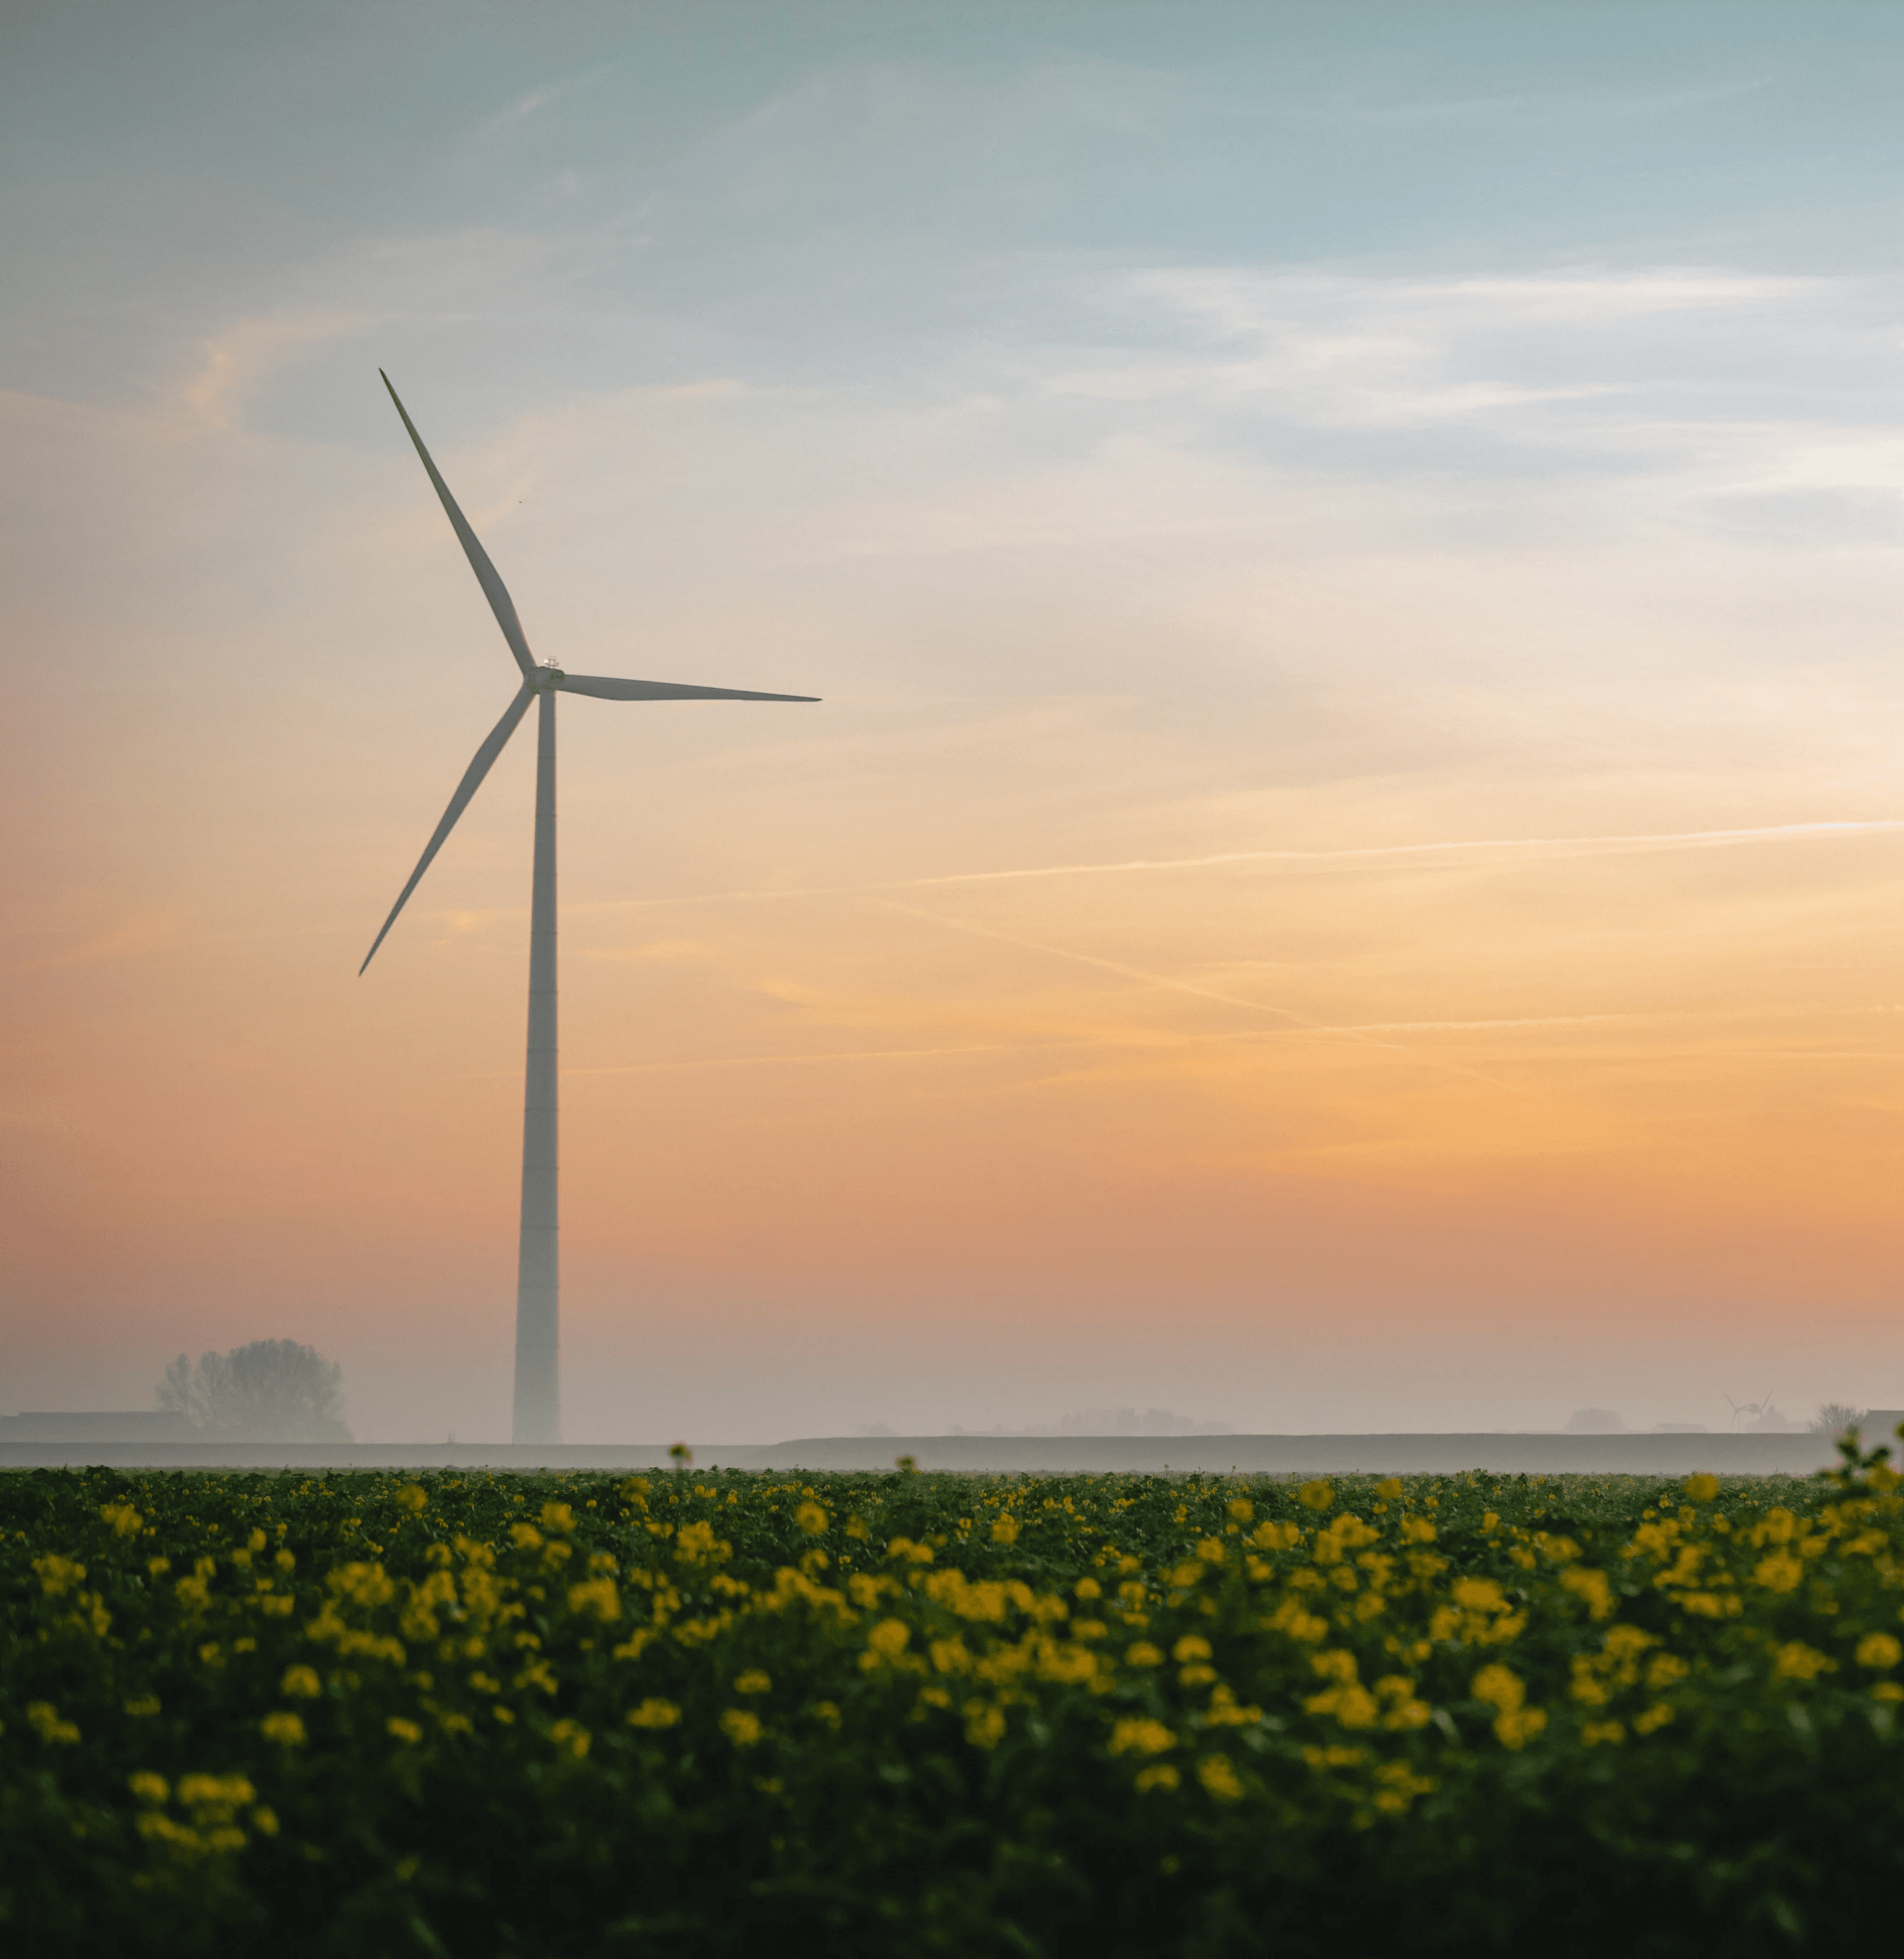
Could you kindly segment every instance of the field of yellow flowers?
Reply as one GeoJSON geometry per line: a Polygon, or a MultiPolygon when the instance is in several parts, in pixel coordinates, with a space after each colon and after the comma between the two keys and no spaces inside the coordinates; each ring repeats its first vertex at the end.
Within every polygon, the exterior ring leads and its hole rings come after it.
{"type": "Polygon", "coordinates": [[[1614,1938],[1631,1954],[1806,1952],[1892,1921],[1904,1875],[1904,1503],[1888,1465],[1848,1453],[1842,1471],[1808,1481],[1466,1477],[1334,1479],[667,1475],[650,1478],[17,1472],[0,1481],[0,1936],[21,1954],[727,1954],[780,1947],[833,1954],[1317,1954],[1375,1936],[1406,1952],[1584,1951],[1614,1938]]]}

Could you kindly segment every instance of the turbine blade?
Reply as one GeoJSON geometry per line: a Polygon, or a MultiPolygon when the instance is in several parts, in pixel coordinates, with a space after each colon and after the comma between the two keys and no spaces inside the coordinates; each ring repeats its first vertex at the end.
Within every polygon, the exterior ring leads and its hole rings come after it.
{"type": "Polygon", "coordinates": [[[563,674],[556,684],[563,691],[617,700],[657,700],[713,699],[784,702],[814,702],[819,697],[646,681],[563,674]]]}
{"type": "Polygon", "coordinates": [[[481,745],[458,786],[445,813],[359,970],[361,976],[411,894],[535,696],[535,691],[526,684],[520,689],[500,720],[481,745]]]}
{"type": "Polygon", "coordinates": [[[379,371],[433,485],[521,671],[526,677],[534,670],[534,662],[511,597],[493,564],[452,497],[386,374],[379,371]]]}

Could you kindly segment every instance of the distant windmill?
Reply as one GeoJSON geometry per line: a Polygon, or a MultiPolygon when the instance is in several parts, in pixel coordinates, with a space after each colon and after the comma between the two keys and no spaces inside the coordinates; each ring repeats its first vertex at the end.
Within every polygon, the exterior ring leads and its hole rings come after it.
{"type": "Polygon", "coordinates": [[[560,1439],[556,794],[556,701],[558,691],[621,701],[721,700],[806,702],[817,698],[656,681],[568,675],[554,663],[534,662],[509,595],[443,480],[386,374],[387,388],[522,675],[519,691],[477,753],[360,969],[361,974],[531,703],[538,704],[538,754],[512,1435],[517,1443],[547,1443],[560,1439]]]}
{"type": "Polygon", "coordinates": [[[1742,1404],[1732,1402],[1728,1395],[1725,1397],[1732,1411],[1733,1426],[1736,1429],[1741,1418],[1749,1416],[1756,1421],[1772,1411],[1772,1396],[1769,1392],[1757,1403],[1747,1402],[1742,1404]]]}

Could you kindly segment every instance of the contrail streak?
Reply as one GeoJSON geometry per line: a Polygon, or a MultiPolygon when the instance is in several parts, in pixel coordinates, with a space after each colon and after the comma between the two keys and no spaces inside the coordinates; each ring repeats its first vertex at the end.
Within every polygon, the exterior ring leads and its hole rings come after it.
{"type": "Polygon", "coordinates": [[[1144,858],[969,872],[827,887],[792,887],[609,900],[576,910],[592,910],[741,901],[765,901],[1079,877],[1153,874],[1260,863],[1317,864],[1453,856],[1471,852],[1585,854],[1726,848],[1757,843],[1830,838],[1904,830],[1904,818],[1826,821],[1675,833],[1610,833],[1585,836],[1464,839],[1314,849],[1263,849],[1165,859],[1144,858]]]}
{"type": "Polygon", "coordinates": [[[563,1078],[716,1068],[808,1065],[827,1063],[948,1058],[1102,1046],[1106,1043],[1096,1040],[1011,1042],[903,1049],[883,1049],[663,1060],[584,1068],[564,1068],[563,1078]]]}
{"type": "Polygon", "coordinates": [[[1511,839],[1468,839],[1405,844],[1351,846],[1319,850],[1263,849],[1165,859],[1148,859],[951,874],[908,881],[906,888],[1044,878],[1149,872],[1216,867],[1255,862],[1327,862],[1452,854],[1469,851],[1602,850],[1709,848],[1751,843],[1904,829],[1904,819],[1830,821],[1688,832],[1511,839]]]}
{"type": "Polygon", "coordinates": [[[1425,1056],[1398,1043],[1377,1040],[1357,1029],[1318,1022],[1291,1009],[1220,992],[1171,976],[980,926],[889,900],[882,901],[886,908],[944,928],[1101,970],[1138,983],[1172,990],[1251,1012],[1271,1015],[1290,1023],[1292,1028],[1341,1038],[1363,1046],[1388,1052],[1417,1065],[1519,1094],[1532,1091],[1474,1069],[1425,1056]]]}

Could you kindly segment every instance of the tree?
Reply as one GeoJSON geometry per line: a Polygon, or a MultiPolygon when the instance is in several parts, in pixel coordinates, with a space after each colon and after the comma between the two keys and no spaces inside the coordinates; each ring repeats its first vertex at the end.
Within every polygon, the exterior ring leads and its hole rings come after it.
{"type": "Polygon", "coordinates": [[[1835,1440],[1850,1432],[1858,1430],[1864,1417],[1865,1411],[1847,1405],[1829,1402],[1822,1404],[1808,1426],[1811,1434],[1835,1440]]]}
{"type": "Polygon", "coordinates": [[[255,1341],[221,1353],[206,1352],[194,1366],[182,1353],[167,1368],[157,1392],[160,1407],[182,1414],[204,1435],[232,1441],[348,1441],[351,1433],[341,1418],[341,1367],[299,1341],[281,1339],[255,1341]]]}

